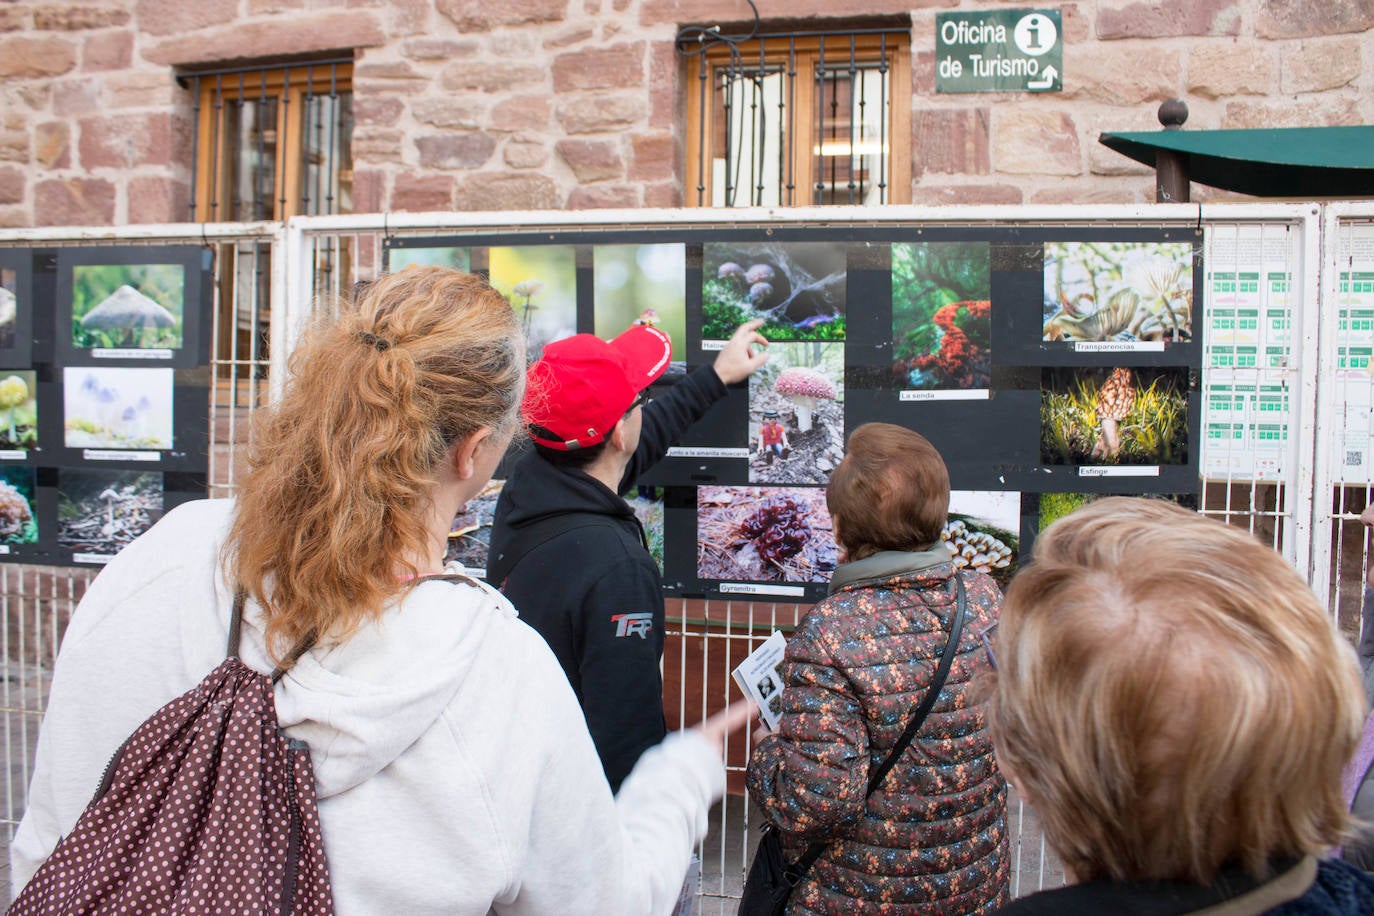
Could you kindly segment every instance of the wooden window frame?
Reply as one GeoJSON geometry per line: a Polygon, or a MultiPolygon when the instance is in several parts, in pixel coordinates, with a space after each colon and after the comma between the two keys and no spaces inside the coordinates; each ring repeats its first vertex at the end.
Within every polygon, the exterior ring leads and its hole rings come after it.
{"type": "MultiPolygon", "coordinates": [[[[188,73],[186,77],[198,80],[199,88],[195,165],[195,220],[200,221],[225,221],[226,201],[232,199],[228,158],[232,153],[221,140],[226,123],[223,102],[273,99],[277,102],[275,172],[276,178],[269,219],[279,221],[301,214],[303,204],[304,156],[304,103],[308,95],[319,96],[352,92],[352,62],[285,66],[271,69],[254,68],[233,72],[206,74],[188,73]]],[[[341,185],[347,176],[339,175],[341,185]]]]}
{"type": "MultiPolygon", "coordinates": [[[[791,114],[792,155],[789,163],[793,200],[785,206],[805,206],[811,203],[810,191],[815,181],[815,159],[810,138],[815,134],[816,70],[824,47],[825,65],[847,67],[851,60],[857,63],[877,63],[886,56],[889,118],[887,204],[905,204],[911,202],[911,110],[913,98],[909,34],[895,32],[847,34],[841,31],[825,36],[763,36],[763,64],[787,66],[789,46],[795,55],[796,73],[791,114]]],[[[687,78],[686,197],[688,207],[711,207],[713,191],[710,164],[715,126],[716,68],[729,67],[732,57],[729,47],[721,44],[688,58],[687,78]],[[700,89],[704,66],[710,86],[705,99],[700,89]]],[[[746,68],[759,66],[760,38],[738,44],[739,59],[746,68]]]]}

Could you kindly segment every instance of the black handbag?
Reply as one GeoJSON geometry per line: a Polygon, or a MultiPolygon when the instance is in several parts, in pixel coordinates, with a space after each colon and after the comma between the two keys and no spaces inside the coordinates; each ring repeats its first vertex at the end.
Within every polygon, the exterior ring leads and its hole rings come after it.
{"type": "MultiPolygon", "coordinates": [[[[755,856],[750,866],[736,916],[782,916],[793,890],[827,848],[829,842],[812,842],[795,863],[788,863],[783,855],[779,830],[769,822],[763,828],[755,856]]],[[[905,729],[879,768],[870,776],[866,797],[875,791],[903,753],[932,709],[944,684],[957,651],[966,612],[965,588],[956,570],[957,604],[948,639],[936,672],[929,688],[905,729]]]]}

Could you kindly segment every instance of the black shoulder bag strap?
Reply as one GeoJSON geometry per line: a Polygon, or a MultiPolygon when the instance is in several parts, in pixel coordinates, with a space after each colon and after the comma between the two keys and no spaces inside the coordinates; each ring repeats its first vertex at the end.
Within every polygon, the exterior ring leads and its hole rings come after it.
{"type": "MultiPolygon", "coordinates": [[[[955,613],[951,623],[950,634],[931,684],[904,731],[880,766],[870,776],[865,799],[873,794],[907,748],[933,707],[942,689],[958,649],[962,628],[966,615],[966,602],[965,587],[956,569],[953,574],[956,584],[957,599],[955,613]]],[[[829,842],[811,842],[801,857],[793,864],[784,868],[784,874],[789,884],[795,887],[824,852],[829,842]]]]}

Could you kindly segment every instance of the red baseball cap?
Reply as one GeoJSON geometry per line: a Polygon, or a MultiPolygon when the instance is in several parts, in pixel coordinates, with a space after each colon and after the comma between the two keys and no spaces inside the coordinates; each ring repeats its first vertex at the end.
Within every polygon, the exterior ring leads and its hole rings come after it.
{"type": "Polygon", "coordinates": [[[580,334],[545,345],[540,359],[529,367],[523,413],[532,439],[539,445],[566,452],[600,444],[634,402],[639,393],[665,373],[671,359],[671,341],[667,334],[655,327],[635,325],[609,342],[590,334],[580,334]]]}

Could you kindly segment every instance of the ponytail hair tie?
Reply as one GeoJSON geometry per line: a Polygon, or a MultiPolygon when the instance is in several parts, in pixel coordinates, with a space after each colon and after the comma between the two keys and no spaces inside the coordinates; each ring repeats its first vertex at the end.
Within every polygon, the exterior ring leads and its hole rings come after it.
{"type": "Polygon", "coordinates": [[[379,336],[370,332],[362,331],[357,335],[360,340],[367,345],[373,347],[379,352],[384,352],[392,347],[392,343],[388,339],[379,336]]]}

